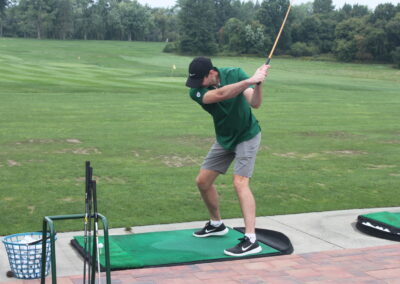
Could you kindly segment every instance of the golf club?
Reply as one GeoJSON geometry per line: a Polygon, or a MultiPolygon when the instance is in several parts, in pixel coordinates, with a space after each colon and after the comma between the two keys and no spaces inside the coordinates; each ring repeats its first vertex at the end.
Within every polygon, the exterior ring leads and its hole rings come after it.
{"type": "MultiPolygon", "coordinates": [[[[96,263],[96,256],[97,258],[97,263],[98,279],[98,283],[101,284],[101,277],[100,272],[101,274],[100,265],[100,252],[99,248],[98,231],[98,221],[97,202],[96,185],[96,181],[93,181],[92,184],[93,205],[94,211],[94,236],[95,242],[93,245],[93,256],[92,260],[93,268],[92,274],[96,273],[94,268],[96,263]]],[[[92,280],[96,277],[92,276],[92,280]]]]}

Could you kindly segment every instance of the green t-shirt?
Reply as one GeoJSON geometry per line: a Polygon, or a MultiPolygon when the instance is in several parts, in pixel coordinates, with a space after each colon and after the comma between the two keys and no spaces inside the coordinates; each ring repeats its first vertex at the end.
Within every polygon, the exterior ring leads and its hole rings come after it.
{"type": "MultiPolygon", "coordinates": [[[[261,130],[257,120],[252,113],[251,108],[243,93],[233,98],[216,103],[210,104],[203,104],[203,96],[208,91],[214,89],[214,87],[210,87],[208,88],[191,88],[189,92],[191,98],[201,105],[203,109],[212,115],[214,123],[216,135],[216,138],[219,144],[226,149],[233,149],[237,144],[250,139],[257,135],[261,130]]],[[[238,82],[249,78],[247,74],[240,68],[216,68],[219,73],[220,79],[220,87],[238,82]]]]}

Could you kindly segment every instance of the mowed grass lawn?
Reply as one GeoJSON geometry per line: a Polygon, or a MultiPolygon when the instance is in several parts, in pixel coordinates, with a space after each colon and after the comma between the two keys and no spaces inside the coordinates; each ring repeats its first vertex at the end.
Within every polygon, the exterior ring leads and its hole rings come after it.
{"type": "MultiPolygon", "coordinates": [[[[194,182],[199,166],[213,141],[214,133],[211,117],[189,98],[184,84],[190,57],[162,53],[163,43],[100,41],[45,41],[1,38],[0,46],[0,235],[41,229],[42,217],[48,215],[84,213],[84,162],[91,161],[98,184],[98,210],[107,217],[112,227],[128,227],[141,225],[204,220],[208,217],[194,182]]],[[[400,206],[400,72],[386,65],[348,64],[273,58],[269,79],[264,86],[265,101],[261,108],[254,111],[263,129],[263,139],[251,185],[257,200],[257,216],[354,208],[400,206]]],[[[220,193],[223,218],[241,217],[240,208],[232,185],[231,171],[218,179],[217,184],[220,193]]],[[[241,66],[249,75],[264,62],[264,58],[226,57],[213,57],[215,66],[241,66]]],[[[83,222],[74,220],[57,223],[57,231],[83,229],[83,222]]]]}

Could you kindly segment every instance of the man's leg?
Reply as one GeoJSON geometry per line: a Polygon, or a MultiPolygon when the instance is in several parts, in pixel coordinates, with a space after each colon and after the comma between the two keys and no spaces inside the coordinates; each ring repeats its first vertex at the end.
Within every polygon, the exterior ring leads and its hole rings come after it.
{"type": "Polygon", "coordinates": [[[196,183],[200,192],[204,202],[209,212],[210,219],[216,221],[222,220],[221,219],[219,208],[219,197],[214,184],[215,179],[217,178],[219,174],[218,172],[206,169],[200,169],[199,174],[196,179],[196,183]]]}
{"type": "Polygon", "coordinates": [[[238,175],[234,175],[233,182],[240,204],[245,225],[245,234],[255,234],[255,229],[256,207],[256,203],[252,192],[249,185],[249,178],[238,175]]]}
{"type": "Polygon", "coordinates": [[[224,250],[224,254],[232,256],[242,256],[259,253],[263,250],[256,239],[255,230],[255,225],[256,207],[255,200],[249,186],[249,178],[235,174],[234,177],[234,186],[236,190],[239,200],[245,224],[245,236],[241,238],[239,244],[231,248],[224,250]]]}
{"type": "Polygon", "coordinates": [[[249,185],[250,178],[252,175],[255,161],[261,138],[261,134],[258,134],[253,138],[238,144],[235,150],[236,157],[233,182],[240,204],[245,225],[245,237],[240,239],[239,244],[234,247],[224,250],[224,253],[231,256],[243,256],[257,253],[262,251],[261,247],[258,243],[256,238],[255,229],[256,207],[256,203],[252,192],[249,185]]]}
{"type": "Polygon", "coordinates": [[[219,208],[219,197],[214,184],[215,180],[219,174],[219,172],[202,168],[197,176],[196,181],[198,187],[205,204],[209,212],[210,217],[210,221],[206,223],[205,227],[193,233],[193,236],[198,237],[221,236],[227,234],[229,230],[223,223],[221,219],[219,208]]]}

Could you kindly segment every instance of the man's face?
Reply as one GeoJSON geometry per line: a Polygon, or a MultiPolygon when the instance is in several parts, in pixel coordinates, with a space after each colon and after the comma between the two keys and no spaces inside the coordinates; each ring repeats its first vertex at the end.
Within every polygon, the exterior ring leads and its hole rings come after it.
{"type": "Polygon", "coordinates": [[[212,86],[218,85],[218,72],[214,70],[210,70],[208,76],[204,77],[202,84],[203,85],[201,86],[206,88],[212,86]]]}

